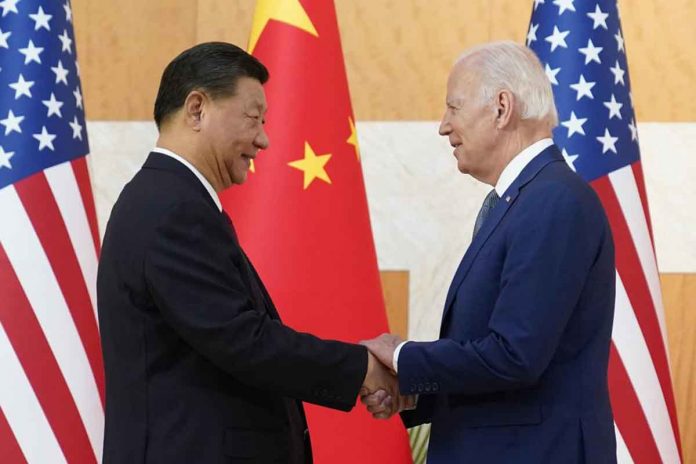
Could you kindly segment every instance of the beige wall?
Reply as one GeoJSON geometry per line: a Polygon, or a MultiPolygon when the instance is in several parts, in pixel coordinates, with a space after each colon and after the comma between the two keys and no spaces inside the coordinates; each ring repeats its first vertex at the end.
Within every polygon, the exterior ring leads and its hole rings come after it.
{"type": "MultiPolygon", "coordinates": [[[[526,36],[532,0],[335,0],[356,117],[360,120],[438,120],[443,104],[443,89],[449,65],[463,48],[476,43],[496,39],[510,38],[520,41],[526,36]]],[[[73,6],[78,49],[88,118],[92,120],[149,120],[159,77],[165,64],[182,49],[200,41],[223,40],[246,46],[255,0],[119,0],[73,0],[73,6]]],[[[620,2],[638,121],[696,121],[696,61],[693,49],[696,38],[696,4],[688,0],[671,0],[668,7],[660,0],[624,0],[620,2]]]]}
{"type": "Polygon", "coordinates": [[[662,274],[661,278],[666,315],[666,320],[669,339],[669,352],[673,377],[673,382],[677,404],[684,461],[686,463],[696,462],[696,372],[694,368],[696,364],[696,335],[694,331],[696,324],[696,311],[694,311],[696,298],[696,274],[662,274]]]}

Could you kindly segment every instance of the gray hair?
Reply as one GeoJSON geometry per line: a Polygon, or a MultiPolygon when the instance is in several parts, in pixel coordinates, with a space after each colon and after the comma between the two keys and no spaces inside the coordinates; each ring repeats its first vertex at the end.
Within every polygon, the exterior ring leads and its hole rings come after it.
{"type": "Polygon", "coordinates": [[[467,59],[474,66],[481,80],[481,97],[484,103],[490,103],[498,91],[505,89],[513,93],[520,104],[521,119],[531,119],[546,120],[553,126],[557,126],[558,118],[550,82],[536,54],[529,48],[511,41],[499,41],[476,46],[465,51],[457,60],[456,65],[467,59]]]}

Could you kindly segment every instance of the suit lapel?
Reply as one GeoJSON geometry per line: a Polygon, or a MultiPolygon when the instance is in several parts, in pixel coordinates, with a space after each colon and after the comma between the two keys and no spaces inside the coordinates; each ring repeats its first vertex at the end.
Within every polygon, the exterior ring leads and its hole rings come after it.
{"type": "Polygon", "coordinates": [[[445,321],[457,291],[463,282],[480,250],[497,227],[502,219],[515,202],[522,188],[534,178],[548,164],[555,161],[564,161],[556,146],[553,145],[544,150],[529,163],[506,191],[495,207],[489,214],[481,228],[474,238],[461,261],[448,291],[442,321],[445,321]]]}
{"type": "Polygon", "coordinates": [[[151,152],[143,166],[143,169],[151,169],[167,171],[171,172],[179,176],[195,187],[198,193],[203,196],[206,200],[214,209],[214,214],[220,214],[225,225],[231,231],[234,245],[238,247],[242,256],[243,278],[246,282],[255,303],[261,311],[265,311],[274,319],[280,319],[279,315],[272,302],[256,271],[241,247],[238,240],[234,226],[230,218],[224,211],[220,213],[217,206],[203,185],[188,167],[172,157],[156,152],[151,152]]]}
{"type": "Polygon", "coordinates": [[[445,310],[443,316],[443,321],[452,304],[455,294],[466,276],[481,248],[486,242],[490,235],[497,227],[500,221],[513,203],[517,196],[516,191],[514,196],[509,194],[509,189],[506,194],[489,214],[486,220],[467,250],[459,265],[449,289],[445,304],[445,310]]]}
{"type": "Polygon", "coordinates": [[[251,286],[254,291],[253,293],[257,294],[257,298],[264,309],[268,312],[272,319],[280,320],[280,316],[261,280],[253,265],[245,254],[243,250],[242,251],[244,264],[249,274],[251,286]]]}
{"type": "Polygon", "coordinates": [[[272,319],[280,320],[280,317],[257,272],[239,242],[235,227],[231,219],[224,210],[221,214],[226,226],[230,230],[234,244],[239,250],[241,257],[240,263],[242,268],[242,277],[250,291],[255,304],[259,309],[268,313],[272,319]]]}

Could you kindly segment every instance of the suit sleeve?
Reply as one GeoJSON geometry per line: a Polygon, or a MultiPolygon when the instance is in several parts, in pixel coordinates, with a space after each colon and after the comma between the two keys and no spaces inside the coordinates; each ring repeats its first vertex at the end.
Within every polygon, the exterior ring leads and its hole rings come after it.
{"type": "Polygon", "coordinates": [[[298,332],[269,317],[266,312],[254,307],[239,270],[241,252],[222,222],[209,213],[203,215],[199,204],[182,204],[166,215],[150,243],[145,257],[144,270],[149,290],[157,307],[166,321],[193,349],[242,382],[254,387],[276,392],[281,395],[341,410],[350,410],[354,405],[367,369],[367,353],[365,347],[334,341],[322,340],[312,335],[298,332]]]}
{"type": "Polygon", "coordinates": [[[420,395],[418,399],[417,406],[415,409],[401,412],[400,415],[403,423],[406,428],[411,428],[423,424],[432,422],[432,418],[436,397],[432,395],[420,395]]]}
{"type": "Polygon", "coordinates": [[[517,200],[519,209],[507,232],[506,241],[506,256],[501,273],[499,294],[489,320],[488,333],[481,338],[469,340],[442,339],[434,342],[410,342],[403,347],[399,359],[399,382],[402,393],[420,392],[425,384],[438,393],[475,394],[516,389],[536,383],[549,364],[579,298],[590,270],[599,255],[605,234],[609,233],[605,217],[596,198],[555,183],[547,185],[517,200]]]}

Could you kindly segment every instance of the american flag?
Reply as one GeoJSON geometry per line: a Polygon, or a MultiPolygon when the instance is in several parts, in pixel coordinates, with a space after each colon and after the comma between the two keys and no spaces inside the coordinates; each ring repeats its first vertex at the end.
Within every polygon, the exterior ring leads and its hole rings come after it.
{"type": "Polygon", "coordinates": [[[88,146],[70,3],[65,0],[1,0],[0,5],[0,405],[0,460],[4,463],[88,463],[100,461],[104,420],[104,380],[96,313],[95,286],[99,241],[94,204],[86,161],[88,146]]]}
{"type": "Polygon", "coordinates": [[[616,427],[618,461],[622,463],[677,463],[681,461],[677,420],[667,352],[664,314],[639,150],[639,145],[627,67],[626,49],[616,0],[534,0],[533,11],[527,36],[527,44],[539,57],[552,84],[560,122],[553,135],[568,164],[592,186],[598,194],[608,215],[616,247],[617,281],[615,315],[609,369],[609,386],[616,427]]]}

